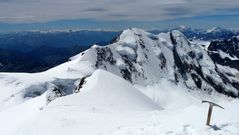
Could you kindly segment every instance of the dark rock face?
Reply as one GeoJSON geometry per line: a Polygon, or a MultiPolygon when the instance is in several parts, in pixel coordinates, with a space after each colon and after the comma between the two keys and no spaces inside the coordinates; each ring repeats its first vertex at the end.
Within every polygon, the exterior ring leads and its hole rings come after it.
{"type": "Polygon", "coordinates": [[[161,61],[160,66],[161,69],[165,68],[167,63],[167,61],[164,55],[162,53],[159,57],[160,61],[161,61]]]}
{"type": "Polygon", "coordinates": [[[236,37],[232,37],[231,39],[219,41],[212,41],[209,46],[208,48],[209,52],[209,55],[215,63],[225,66],[230,66],[228,67],[234,68],[238,70],[239,70],[239,39],[236,37]],[[223,59],[220,55],[220,52],[222,52],[228,55],[228,57],[223,57],[223,59]]]}
{"type": "Polygon", "coordinates": [[[201,89],[202,83],[201,79],[197,76],[199,75],[197,75],[193,73],[192,72],[191,76],[193,80],[199,89],[201,89]]]}
{"type": "Polygon", "coordinates": [[[67,95],[63,92],[63,86],[62,85],[58,85],[58,86],[54,84],[49,84],[48,87],[48,91],[46,92],[48,92],[46,96],[47,104],[56,99],[57,98],[67,95]]]}
{"type": "Polygon", "coordinates": [[[174,44],[173,51],[175,64],[175,68],[176,66],[178,71],[184,79],[184,80],[188,80],[187,79],[186,73],[188,66],[187,64],[182,62],[176,50],[176,46],[174,44]]]}
{"type": "Polygon", "coordinates": [[[131,74],[129,70],[126,68],[125,69],[121,69],[120,73],[121,73],[123,78],[128,81],[132,82],[131,74]]]}
{"type": "Polygon", "coordinates": [[[96,48],[97,58],[97,60],[95,64],[95,67],[98,68],[106,63],[103,62],[108,62],[112,65],[115,65],[116,63],[116,62],[113,57],[113,53],[111,52],[110,48],[106,47],[102,48],[96,48]]]}
{"type": "Polygon", "coordinates": [[[86,83],[86,79],[85,81],[86,77],[82,77],[80,81],[80,82],[76,88],[74,92],[77,93],[79,93],[82,88],[84,87],[82,86],[86,83]]]}

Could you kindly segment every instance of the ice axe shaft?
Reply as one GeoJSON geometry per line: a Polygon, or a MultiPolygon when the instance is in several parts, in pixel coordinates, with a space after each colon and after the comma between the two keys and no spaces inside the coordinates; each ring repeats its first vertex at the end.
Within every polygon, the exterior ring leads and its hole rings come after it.
{"type": "Polygon", "coordinates": [[[208,101],[202,101],[202,103],[209,103],[209,106],[207,120],[206,125],[210,125],[211,118],[212,112],[214,106],[218,107],[222,109],[225,109],[223,107],[215,103],[208,101]]]}
{"type": "Polygon", "coordinates": [[[208,111],[208,113],[206,125],[210,125],[211,116],[212,114],[213,107],[214,106],[210,105],[208,111]]]}

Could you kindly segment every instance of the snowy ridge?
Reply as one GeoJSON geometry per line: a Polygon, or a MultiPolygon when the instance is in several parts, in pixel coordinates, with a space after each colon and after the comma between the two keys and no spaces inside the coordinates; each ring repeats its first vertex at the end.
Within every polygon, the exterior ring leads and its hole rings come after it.
{"type": "Polygon", "coordinates": [[[86,79],[86,83],[82,89],[81,88],[81,93],[76,94],[71,96],[67,96],[62,98],[60,98],[52,102],[49,106],[49,107],[56,106],[59,104],[64,105],[73,105],[82,106],[82,112],[83,111],[87,111],[92,108],[95,107],[95,111],[99,110],[109,112],[118,112],[122,113],[126,111],[126,112],[130,110],[139,111],[162,109],[161,107],[156,104],[146,96],[141,93],[136,89],[128,82],[119,77],[112,74],[103,70],[96,70],[90,77],[86,79]],[[107,85],[103,82],[110,82],[110,85],[107,85]],[[123,87],[116,87],[114,86],[119,86],[118,85],[123,87]],[[89,109],[84,109],[83,107],[85,107],[89,109]],[[87,105],[89,106],[84,106],[87,105]]]}

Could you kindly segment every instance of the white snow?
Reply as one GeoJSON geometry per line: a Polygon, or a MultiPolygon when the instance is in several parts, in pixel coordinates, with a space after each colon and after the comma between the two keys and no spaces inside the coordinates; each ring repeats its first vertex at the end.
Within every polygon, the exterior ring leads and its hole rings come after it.
{"type": "Polygon", "coordinates": [[[135,51],[131,48],[126,46],[119,46],[116,48],[119,53],[119,54],[128,56],[128,58],[132,59],[130,60],[135,60],[137,55],[135,51]]]}
{"type": "Polygon", "coordinates": [[[129,47],[133,49],[136,49],[137,47],[136,41],[137,43],[134,33],[133,34],[132,30],[129,30],[130,29],[123,31],[123,32],[120,36],[119,43],[129,47]]]}

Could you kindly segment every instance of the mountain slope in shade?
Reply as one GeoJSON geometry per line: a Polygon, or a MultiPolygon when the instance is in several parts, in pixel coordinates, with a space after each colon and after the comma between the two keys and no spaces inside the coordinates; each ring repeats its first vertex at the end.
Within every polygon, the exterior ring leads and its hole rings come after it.
{"type": "Polygon", "coordinates": [[[214,62],[219,64],[223,66],[226,66],[239,70],[239,39],[238,35],[236,38],[235,36],[227,40],[216,41],[212,41],[208,47],[209,54],[212,59],[214,62]]]}

